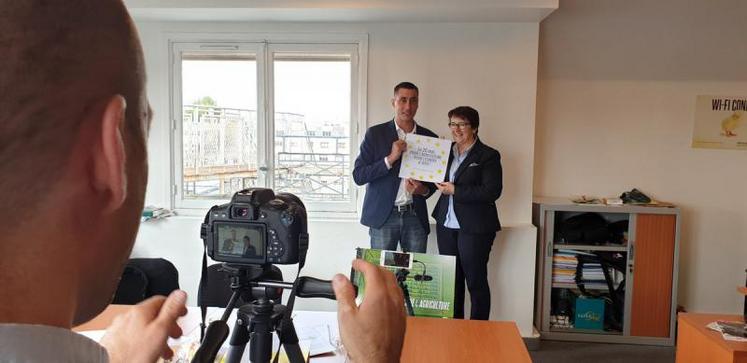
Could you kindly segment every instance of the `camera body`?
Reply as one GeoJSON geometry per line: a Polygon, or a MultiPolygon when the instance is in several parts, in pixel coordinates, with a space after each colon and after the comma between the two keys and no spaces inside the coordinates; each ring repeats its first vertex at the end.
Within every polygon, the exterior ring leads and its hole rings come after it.
{"type": "Polygon", "coordinates": [[[309,240],[307,229],[306,210],[300,199],[291,193],[274,193],[271,189],[261,188],[248,188],[235,193],[228,204],[212,207],[207,214],[201,228],[201,235],[209,257],[216,261],[242,265],[292,264],[304,262],[309,240]]]}

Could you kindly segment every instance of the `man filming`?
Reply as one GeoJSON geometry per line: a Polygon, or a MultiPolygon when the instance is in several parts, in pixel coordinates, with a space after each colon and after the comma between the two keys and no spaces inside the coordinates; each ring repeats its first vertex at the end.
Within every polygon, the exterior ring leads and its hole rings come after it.
{"type": "MultiPolygon", "coordinates": [[[[182,333],[175,320],[186,313],[186,293],[177,290],[169,296],[148,299],[115,320],[99,344],[70,331],[71,327],[94,318],[109,304],[131,250],[138,229],[147,180],[147,136],[152,115],[145,93],[145,74],[142,49],[134,26],[121,0],[77,0],[59,1],[37,0],[0,0],[0,49],[4,59],[0,66],[0,251],[0,361],[151,362],[173,355],[166,343],[168,337],[179,337],[182,333]]],[[[333,285],[338,301],[338,316],[343,344],[353,361],[387,362],[399,359],[405,327],[402,298],[393,275],[362,261],[355,261],[352,267],[364,273],[369,291],[360,308],[355,304],[353,287],[343,275],[334,276],[333,285]]]]}

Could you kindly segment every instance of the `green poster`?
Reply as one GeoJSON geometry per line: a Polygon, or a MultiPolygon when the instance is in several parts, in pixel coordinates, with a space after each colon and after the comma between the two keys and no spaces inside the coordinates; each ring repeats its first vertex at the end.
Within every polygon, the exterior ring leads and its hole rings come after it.
{"type": "MultiPolygon", "coordinates": [[[[455,275],[455,257],[420,253],[405,253],[393,251],[384,251],[375,249],[357,248],[356,253],[357,258],[363,259],[372,263],[383,266],[393,272],[398,278],[407,287],[414,316],[453,318],[453,310],[455,275]]],[[[351,271],[351,279],[358,288],[358,296],[357,303],[361,302],[365,293],[365,283],[363,275],[355,271],[351,271]]]]}

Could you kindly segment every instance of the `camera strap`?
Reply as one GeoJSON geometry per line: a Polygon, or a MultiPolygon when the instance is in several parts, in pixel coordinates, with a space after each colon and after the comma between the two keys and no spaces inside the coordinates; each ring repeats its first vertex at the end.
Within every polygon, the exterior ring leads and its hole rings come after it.
{"type": "Polygon", "coordinates": [[[200,342],[203,342],[206,326],[205,322],[207,311],[207,305],[204,303],[202,295],[203,294],[207,293],[207,278],[208,274],[207,267],[207,252],[206,247],[203,243],[203,253],[202,270],[200,282],[200,287],[198,290],[198,304],[200,308],[201,313],[200,332],[200,342]]]}

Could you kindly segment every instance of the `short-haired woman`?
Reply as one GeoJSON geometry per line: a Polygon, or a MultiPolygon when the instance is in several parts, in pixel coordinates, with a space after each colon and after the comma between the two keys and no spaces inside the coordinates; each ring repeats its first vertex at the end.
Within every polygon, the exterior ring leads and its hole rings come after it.
{"type": "Polygon", "coordinates": [[[441,196],[432,214],[437,222],[437,239],[440,254],[456,256],[456,278],[454,312],[454,318],[464,318],[464,294],[465,280],[471,296],[471,310],[470,319],[479,320],[488,320],[490,312],[490,291],[487,276],[487,265],[491,248],[497,232],[501,229],[495,202],[502,193],[502,170],[499,152],[481,142],[478,137],[479,117],[477,110],[468,106],[460,106],[448,112],[449,124],[453,140],[445,181],[437,184],[441,196]]]}

